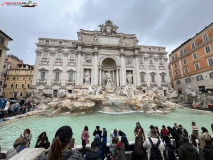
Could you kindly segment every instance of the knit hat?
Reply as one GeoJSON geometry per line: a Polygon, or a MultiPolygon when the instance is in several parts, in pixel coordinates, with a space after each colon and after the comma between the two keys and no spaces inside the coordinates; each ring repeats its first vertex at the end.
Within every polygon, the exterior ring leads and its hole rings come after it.
{"type": "Polygon", "coordinates": [[[67,143],[69,141],[73,134],[72,130],[70,126],[64,126],[60,127],[57,131],[55,135],[55,139],[58,135],[59,137],[61,142],[63,143],[67,143]]]}

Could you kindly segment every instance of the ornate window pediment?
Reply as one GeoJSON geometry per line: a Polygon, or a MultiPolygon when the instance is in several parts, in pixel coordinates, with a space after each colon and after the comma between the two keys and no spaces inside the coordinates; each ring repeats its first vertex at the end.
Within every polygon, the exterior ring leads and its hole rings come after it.
{"type": "Polygon", "coordinates": [[[148,73],[151,75],[155,75],[157,73],[153,72],[148,73]]]}
{"type": "Polygon", "coordinates": [[[62,70],[57,68],[52,71],[54,72],[62,72],[62,70]]]}
{"type": "Polygon", "coordinates": [[[165,77],[166,73],[165,72],[161,72],[160,75],[164,75],[165,77]]]}
{"type": "Polygon", "coordinates": [[[67,72],[76,72],[76,71],[72,69],[68,69],[70,70],[67,70],[67,72]]]}
{"type": "Polygon", "coordinates": [[[47,72],[48,70],[44,68],[40,68],[39,71],[47,72]]]}
{"type": "Polygon", "coordinates": [[[139,73],[145,75],[147,73],[143,71],[139,73]]]}

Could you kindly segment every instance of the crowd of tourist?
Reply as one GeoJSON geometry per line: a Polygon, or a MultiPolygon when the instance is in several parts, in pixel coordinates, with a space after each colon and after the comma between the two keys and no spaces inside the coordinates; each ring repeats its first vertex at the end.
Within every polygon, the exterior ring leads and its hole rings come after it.
{"type": "Polygon", "coordinates": [[[1,100],[0,98],[0,123],[4,121],[3,120],[9,117],[14,116],[21,114],[23,114],[34,109],[35,109],[36,104],[34,102],[30,101],[26,101],[25,99],[21,99],[14,102],[14,100],[6,99],[2,98],[1,100]]]}
{"type": "MultiPolygon", "coordinates": [[[[132,160],[140,160],[144,159],[153,160],[177,160],[175,159],[184,160],[213,160],[213,140],[209,132],[205,127],[201,127],[201,134],[199,134],[200,130],[196,123],[192,121],[191,128],[191,134],[180,124],[174,123],[174,127],[162,125],[162,127],[159,131],[157,126],[151,125],[148,132],[148,137],[145,136],[144,130],[139,122],[137,122],[134,130],[135,140],[135,144],[131,156],[132,160]]],[[[72,139],[73,133],[71,126],[61,126],[56,132],[53,140],[51,146],[45,131],[43,132],[37,137],[35,148],[44,148],[48,150],[44,156],[43,154],[42,160],[101,160],[105,159],[120,160],[126,160],[126,156],[125,151],[129,150],[129,142],[126,135],[123,131],[115,129],[110,132],[110,153],[107,149],[107,132],[106,128],[100,129],[100,126],[96,126],[93,135],[94,137],[89,151],[86,151],[86,145],[90,143],[89,138],[91,139],[88,130],[88,126],[85,126],[82,132],[81,138],[82,142],[82,149],[81,153],[77,150],[73,137],[72,139]]],[[[24,149],[30,147],[30,143],[32,136],[30,129],[27,128],[14,142],[13,146],[4,154],[0,154],[0,159],[9,159],[24,149]]],[[[213,122],[211,126],[213,133],[213,122]]]]}

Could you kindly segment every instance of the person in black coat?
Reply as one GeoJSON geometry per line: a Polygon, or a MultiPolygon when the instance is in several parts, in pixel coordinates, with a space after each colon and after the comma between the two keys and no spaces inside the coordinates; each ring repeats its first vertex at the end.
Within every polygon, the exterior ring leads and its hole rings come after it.
{"type": "Polygon", "coordinates": [[[38,137],[35,147],[36,148],[43,148],[48,149],[50,145],[50,141],[49,143],[48,138],[46,135],[46,132],[42,132],[38,137]]]}
{"type": "Polygon", "coordinates": [[[187,137],[183,137],[183,143],[184,144],[180,145],[178,154],[179,160],[199,160],[199,155],[197,151],[193,146],[190,142],[189,144],[189,139],[187,137]]]}
{"type": "Polygon", "coordinates": [[[100,137],[101,137],[102,131],[100,130],[100,126],[96,126],[96,128],[93,133],[93,135],[94,137],[97,133],[99,136],[100,137]]]}
{"type": "Polygon", "coordinates": [[[93,141],[91,145],[91,150],[87,152],[86,153],[83,158],[83,160],[101,160],[99,153],[98,154],[99,146],[98,148],[99,144],[95,141],[93,141]]]}
{"type": "Polygon", "coordinates": [[[123,142],[125,146],[125,149],[126,151],[129,147],[129,143],[125,133],[120,130],[119,130],[118,134],[119,132],[119,136],[121,136],[121,142],[123,142]]]}

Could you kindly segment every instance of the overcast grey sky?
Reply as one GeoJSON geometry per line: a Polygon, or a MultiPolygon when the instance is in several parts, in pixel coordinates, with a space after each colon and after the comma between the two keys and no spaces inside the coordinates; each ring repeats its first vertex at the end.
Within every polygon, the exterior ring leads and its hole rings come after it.
{"type": "MultiPolygon", "coordinates": [[[[165,46],[168,53],[169,53],[176,48],[183,42],[192,37],[206,26],[213,22],[213,0],[36,0],[32,1],[38,4],[38,6],[34,8],[27,8],[16,6],[0,6],[0,29],[13,39],[9,44],[10,51],[6,52],[9,54],[13,54],[24,60],[24,63],[31,64],[35,64],[35,56],[36,44],[39,37],[50,38],[56,38],[73,40],[77,40],[77,33],[79,29],[94,30],[99,30],[98,25],[103,23],[109,19],[113,21],[113,23],[119,27],[118,32],[121,32],[129,34],[136,34],[139,40],[139,44],[146,45],[165,46]]],[[[11,0],[17,2],[27,2],[27,0],[15,1],[17,0],[11,0]]],[[[9,2],[6,0],[1,0],[0,3],[9,2]]]]}

